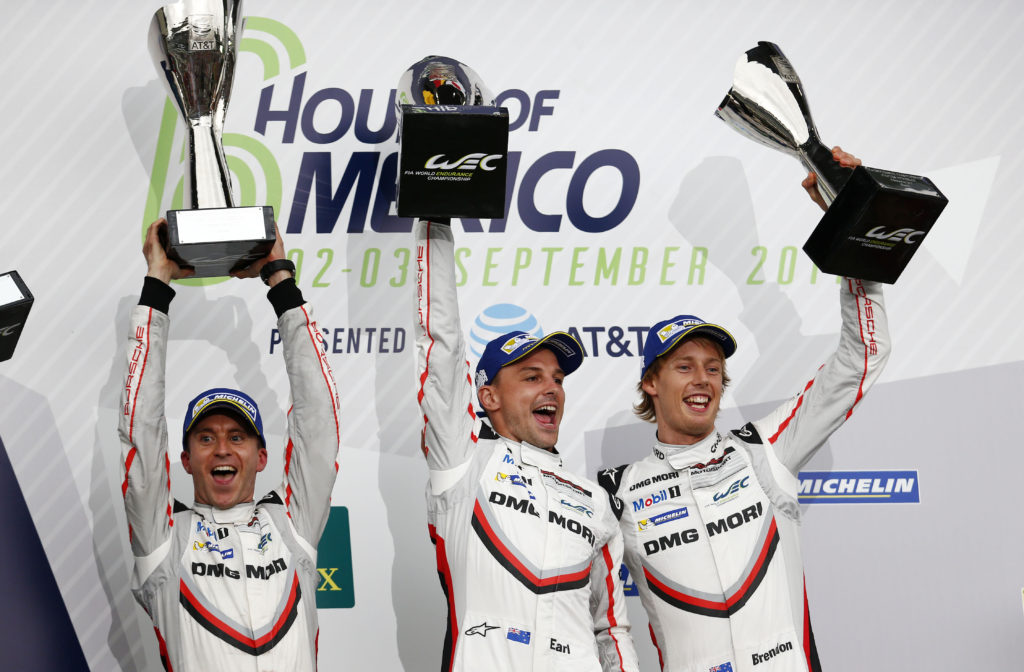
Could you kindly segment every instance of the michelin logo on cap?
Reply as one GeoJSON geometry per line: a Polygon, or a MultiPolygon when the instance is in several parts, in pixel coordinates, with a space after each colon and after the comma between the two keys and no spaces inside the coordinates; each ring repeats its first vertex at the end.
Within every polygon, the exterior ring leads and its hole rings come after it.
{"type": "Polygon", "coordinates": [[[256,416],[256,408],[246,400],[236,395],[218,393],[204,397],[196,402],[193,407],[193,417],[198,416],[205,407],[211,403],[219,401],[226,401],[238,406],[252,418],[256,416]]]}

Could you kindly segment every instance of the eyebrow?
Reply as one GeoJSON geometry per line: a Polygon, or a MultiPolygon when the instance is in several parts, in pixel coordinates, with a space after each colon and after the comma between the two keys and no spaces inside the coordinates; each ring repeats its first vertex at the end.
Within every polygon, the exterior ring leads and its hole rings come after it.
{"type": "MultiPolygon", "coordinates": [[[[524,367],[518,370],[521,372],[543,372],[541,367],[534,366],[524,367]]],[[[554,373],[555,375],[559,375],[565,376],[563,369],[557,368],[554,373]]]]}
{"type": "Polygon", "coordinates": [[[679,358],[673,361],[682,362],[692,362],[715,363],[721,363],[723,360],[717,356],[705,359],[699,359],[693,356],[688,355],[679,358]]]}

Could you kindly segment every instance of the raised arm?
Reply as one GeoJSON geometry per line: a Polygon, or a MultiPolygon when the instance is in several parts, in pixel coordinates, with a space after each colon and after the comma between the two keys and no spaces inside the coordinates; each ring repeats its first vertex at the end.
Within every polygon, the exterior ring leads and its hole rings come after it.
{"type": "Polygon", "coordinates": [[[268,294],[277,312],[292,400],[288,415],[288,433],[285,451],[283,493],[289,514],[299,534],[315,547],[324,529],[330,509],[330,499],[338,471],[337,457],[340,443],[339,398],[331,368],[324,351],[322,334],[314,319],[312,305],[302,302],[302,295],[290,277],[272,288],[268,294]]]}
{"type": "Polygon", "coordinates": [[[472,402],[473,385],[470,377],[460,319],[455,280],[453,235],[450,226],[420,220],[415,223],[417,271],[415,320],[418,382],[418,400],[424,419],[423,448],[428,464],[432,489],[436,494],[444,491],[458,479],[470,459],[468,449],[478,440],[474,430],[476,422],[472,402]]]}
{"type": "MultiPolygon", "coordinates": [[[[131,312],[124,381],[122,386],[118,432],[121,445],[121,489],[124,500],[132,552],[139,562],[154,555],[169,540],[173,509],[170,488],[167,427],[165,415],[165,370],[169,304],[175,293],[168,284],[170,280],[191,275],[192,271],[182,269],[165,255],[159,240],[159,232],[166,222],[159,220],[149,226],[143,248],[148,268],[139,303],[131,312]]],[[[142,580],[148,573],[142,565],[142,580]]]]}
{"type": "Polygon", "coordinates": [[[840,305],[843,321],[838,347],[798,395],[756,423],[763,440],[771,444],[780,461],[795,475],[812,455],[852,413],[881,372],[890,352],[890,343],[880,284],[846,278],[840,289],[840,305]]]}
{"type": "Polygon", "coordinates": [[[326,357],[323,336],[314,318],[312,306],[305,302],[294,280],[294,267],[286,262],[274,263],[286,259],[282,234],[277,230],[277,241],[269,254],[243,271],[236,273],[236,277],[256,277],[267,266],[264,280],[270,287],[267,295],[277,315],[292,402],[288,415],[288,429],[285,448],[283,481],[281,491],[290,517],[299,535],[315,548],[325,527],[330,510],[330,499],[338,471],[338,453],[340,442],[339,397],[331,367],[326,357]]]}
{"type": "MultiPolygon", "coordinates": [[[[839,290],[842,325],[838,347],[798,395],[755,424],[765,441],[770,443],[782,463],[795,474],[851,414],[864,395],[880,374],[889,355],[891,346],[880,284],[845,277],[839,290]]],[[[827,207],[816,186],[816,176],[812,173],[801,183],[811,197],[823,210],[827,207]]],[[[856,157],[835,146],[832,157],[843,166],[853,168],[862,162],[856,157]]]]}

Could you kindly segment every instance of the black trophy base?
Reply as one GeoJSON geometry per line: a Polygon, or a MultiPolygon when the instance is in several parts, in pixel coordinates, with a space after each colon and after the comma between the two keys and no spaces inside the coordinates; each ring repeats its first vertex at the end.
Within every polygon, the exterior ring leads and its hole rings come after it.
{"type": "Polygon", "coordinates": [[[174,260],[182,267],[194,269],[196,278],[224,277],[234,271],[243,270],[253,262],[267,255],[276,241],[273,207],[269,206],[218,208],[167,211],[167,238],[165,242],[168,257],[174,260]]]}
{"type": "Polygon", "coordinates": [[[34,302],[34,298],[16,270],[0,275],[0,361],[5,361],[12,358],[30,310],[34,302]]]}
{"type": "Polygon", "coordinates": [[[948,201],[928,178],[873,168],[859,166],[854,171],[804,245],[804,250],[822,272],[890,284],[896,281],[920,246],[948,201]]]}
{"type": "Polygon", "coordinates": [[[505,217],[505,199],[508,144],[508,113],[507,108],[446,105],[420,106],[403,105],[397,200],[397,212],[400,217],[497,219],[505,217]]]}

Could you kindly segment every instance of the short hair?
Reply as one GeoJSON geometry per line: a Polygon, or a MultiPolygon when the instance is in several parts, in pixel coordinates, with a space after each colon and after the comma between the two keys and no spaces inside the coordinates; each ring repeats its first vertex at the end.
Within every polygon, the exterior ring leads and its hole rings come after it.
{"type": "Polygon", "coordinates": [[[715,349],[722,361],[722,386],[723,392],[731,382],[726,369],[726,358],[722,346],[717,342],[701,335],[682,338],[679,343],[670,350],[654,360],[648,368],[640,382],[637,383],[637,391],[641,396],[641,400],[633,405],[633,412],[643,421],[656,423],[656,412],[653,399],[643,388],[643,384],[653,379],[660,371],[664,364],[666,356],[685,342],[692,341],[700,341],[709,345],[715,349]]]}

